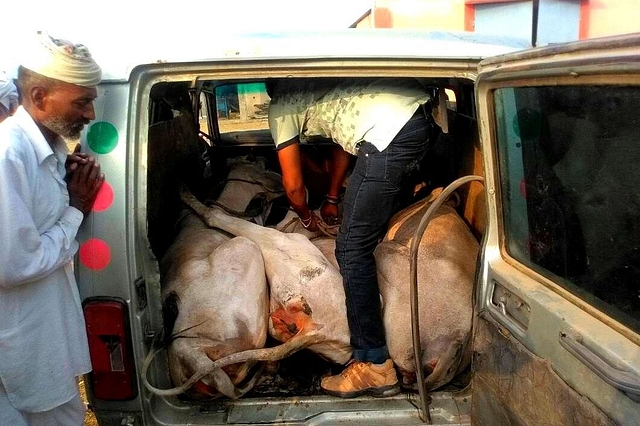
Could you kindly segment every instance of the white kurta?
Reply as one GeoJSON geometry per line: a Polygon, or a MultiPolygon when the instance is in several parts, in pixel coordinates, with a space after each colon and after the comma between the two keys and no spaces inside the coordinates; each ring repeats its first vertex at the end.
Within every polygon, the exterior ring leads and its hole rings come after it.
{"type": "Polygon", "coordinates": [[[36,412],[48,410],[68,401],[78,392],[72,378],[90,371],[91,367],[84,320],[72,263],[78,244],[75,238],[83,217],[82,213],[69,205],[69,196],[64,178],[67,149],[63,140],[58,140],[53,151],[26,110],[20,107],[15,115],[0,123],[0,377],[12,404],[21,411],[36,412]]]}

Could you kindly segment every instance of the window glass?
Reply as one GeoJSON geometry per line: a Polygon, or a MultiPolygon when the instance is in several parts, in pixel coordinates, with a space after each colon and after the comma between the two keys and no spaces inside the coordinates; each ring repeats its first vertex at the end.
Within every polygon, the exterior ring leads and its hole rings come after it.
{"type": "Polygon", "coordinates": [[[494,92],[506,247],[511,256],[557,282],[567,289],[633,329],[640,332],[640,191],[637,186],[640,181],[640,88],[603,86],[558,86],[498,89],[494,92]]]}
{"type": "Polygon", "coordinates": [[[446,88],[445,91],[447,108],[454,111],[457,111],[457,101],[456,94],[453,89],[446,88]]]}
{"type": "Polygon", "coordinates": [[[218,125],[221,141],[231,143],[255,142],[260,143],[271,143],[268,122],[268,108],[270,100],[263,82],[228,84],[215,87],[215,95],[218,125]]]}
{"type": "Polygon", "coordinates": [[[211,132],[209,128],[209,109],[207,101],[207,97],[205,92],[200,92],[199,101],[198,118],[200,131],[208,135],[211,135],[211,132]]]}

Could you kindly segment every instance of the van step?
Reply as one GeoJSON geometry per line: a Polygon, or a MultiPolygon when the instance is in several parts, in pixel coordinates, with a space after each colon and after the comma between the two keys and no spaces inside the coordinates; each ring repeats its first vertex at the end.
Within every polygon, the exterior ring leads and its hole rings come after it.
{"type": "MultiPolygon", "coordinates": [[[[213,403],[188,403],[171,398],[164,400],[154,396],[152,400],[156,419],[163,424],[226,425],[233,424],[294,424],[319,426],[347,423],[351,426],[368,425],[424,425],[419,416],[419,399],[416,393],[402,393],[396,396],[387,398],[375,398],[366,396],[350,399],[342,399],[323,395],[317,396],[277,398],[255,398],[233,401],[226,400],[213,403]],[[189,406],[177,407],[183,403],[189,406]]],[[[431,425],[471,425],[470,410],[470,392],[463,392],[454,393],[442,392],[431,394],[432,402],[430,406],[431,425]]]]}

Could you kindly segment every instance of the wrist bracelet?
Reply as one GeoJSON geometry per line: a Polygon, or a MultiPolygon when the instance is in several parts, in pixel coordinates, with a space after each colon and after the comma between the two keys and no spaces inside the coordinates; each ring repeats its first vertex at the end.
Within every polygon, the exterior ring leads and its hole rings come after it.
{"type": "Polygon", "coordinates": [[[334,204],[336,205],[340,203],[340,198],[336,196],[336,197],[328,195],[326,195],[325,198],[326,202],[330,204],[334,204]]]}
{"type": "Polygon", "coordinates": [[[312,216],[314,216],[310,213],[308,220],[303,220],[300,216],[299,219],[303,227],[306,229],[309,227],[312,221],[312,216]]]}

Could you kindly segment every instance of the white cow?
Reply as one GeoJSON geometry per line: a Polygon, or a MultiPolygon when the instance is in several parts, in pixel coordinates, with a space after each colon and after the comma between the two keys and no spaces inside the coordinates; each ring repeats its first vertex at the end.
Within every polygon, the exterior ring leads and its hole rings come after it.
{"type": "Polygon", "coordinates": [[[223,232],[208,228],[198,216],[186,209],[181,215],[179,233],[160,263],[163,301],[163,310],[166,332],[172,335],[168,352],[171,377],[178,388],[167,391],[151,389],[160,394],[177,394],[194,384],[189,393],[195,396],[223,394],[230,397],[237,397],[250,389],[252,382],[241,390],[236,388],[247,376],[254,362],[246,362],[225,367],[226,376],[219,371],[200,378],[197,382],[182,386],[196,373],[208,368],[215,360],[237,352],[264,347],[267,335],[268,301],[268,292],[262,256],[258,245],[243,237],[232,238],[223,232]]]}
{"type": "Polygon", "coordinates": [[[247,157],[239,157],[228,160],[229,172],[224,183],[224,187],[213,204],[234,215],[241,216],[247,220],[251,219],[262,226],[270,211],[272,201],[285,193],[282,184],[282,176],[266,169],[266,159],[260,157],[251,159],[247,157]]]}
{"type": "Polygon", "coordinates": [[[218,228],[237,236],[243,236],[255,242],[260,248],[264,261],[266,274],[271,293],[269,331],[274,338],[282,342],[290,342],[291,350],[297,350],[306,345],[313,351],[333,362],[344,364],[351,358],[350,334],[347,323],[344,291],[340,273],[314,245],[303,235],[295,233],[285,233],[230,216],[218,208],[208,208],[197,200],[192,194],[183,191],[182,198],[209,226],[218,228]]]}

